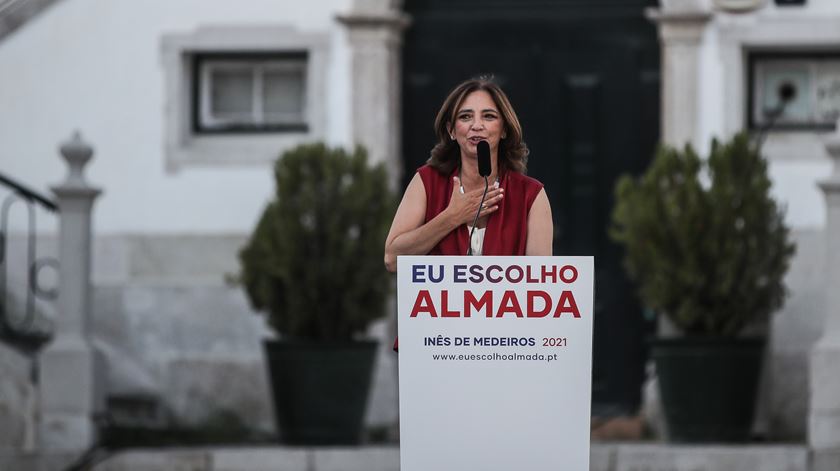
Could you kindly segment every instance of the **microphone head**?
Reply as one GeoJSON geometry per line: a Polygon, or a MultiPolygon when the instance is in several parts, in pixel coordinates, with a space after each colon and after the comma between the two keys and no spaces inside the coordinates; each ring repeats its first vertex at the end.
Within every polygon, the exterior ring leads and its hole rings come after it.
{"type": "Polygon", "coordinates": [[[478,171],[481,176],[485,177],[490,176],[492,170],[491,166],[490,151],[489,143],[483,140],[478,143],[477,148],[478,171]]]}

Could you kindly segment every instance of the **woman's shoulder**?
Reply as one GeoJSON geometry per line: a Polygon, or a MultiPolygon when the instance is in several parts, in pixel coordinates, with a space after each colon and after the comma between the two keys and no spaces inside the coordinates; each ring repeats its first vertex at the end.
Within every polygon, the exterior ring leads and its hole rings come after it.
{"type": "Polygon", "coordinates": [[[424,177],[433,177],[440,178],[444,179],[449,177],[439,169],[429,164],[425,164],[417,169],[417,173],[424,177]]]}
{"type": "Polygon", "coordinates": [[[521,200],[529,209],[539,194],[543,189],[544,185],[538,180],[534,178],[518,172],[511,171],[505,176],[508,194],[509,196],[518,195],[521,200]]]}
{"type": "Polygon", "coordinates": [[[536,179],[519,172],[509,171],[507,177],[510,183],[531,189],[536,189],[538,190],[544,187],[543,183],[536,179]]]}
{"type": "Polygon", "coordinates": [[[439,173],[438,171],[428,164],[424,164],[423,166],[419,167],[416,171],[417,173],[421,175],[421,177],[427,177],[432,176],[439,173]]]}
{"type": "Polygon", "coordinates": [[[434,185],[438,185],[445,184],[449,180],[449,176],[444,174],[438,169],[428,164],[427,164],[417,168],[417,173],[427,187],[434,185]]]}
{"type": "Polygon", "coordinates": [[[418,168],[416,173],[420,178],[427,194],[428,195],[437,193],[441,189],[446,189],[449,180],[447,176],[443,174],[436,168],[427,164],[419,168],[418,168]]]}

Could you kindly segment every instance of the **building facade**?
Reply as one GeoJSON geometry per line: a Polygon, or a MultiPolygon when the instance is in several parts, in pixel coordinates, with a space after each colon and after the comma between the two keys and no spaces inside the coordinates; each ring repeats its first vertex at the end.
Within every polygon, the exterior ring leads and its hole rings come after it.
{"type": "MultiPolygon", "coordinates": [[[[788,279],[790,295],[784,309],[773,318],[757,431],[770,439],[805,440],[809,410],[809,358],[832,306],[825,297],[840,280],[827,278],[826,200],[817,185],[833,171],[823,139],[832,133],[840,105],[840,4],[833,0],[809,0],[793,6],[780,1],[668,0],[521,2],[333,0],[301,5],[287,0],[152,2],[111,2],[106,0],[6,1],[0,48],[0,135],[2,172],[44,193],[66,173],[55,148],[77,128],[96,149],[87,178],[104,189],[94,211],[93,334],[111,364],[107,387],[114,398],[151,395],[183,422],[199,422],[219,411],[232,410],[258,429],[272,429],[260,340],[272,334],[250,310],[241,290],[224,282],[237,268],[236,254],[274,191],[270,165],[286,148],[319,139],[336,146],[366,145],[374,161],[385,162],[400,189],[433,145],[432,120],[445,94],[460,78],[494,72],[518,108],[532,152],[531,173],[546,184],[555,214],[556,254],[595,254],[602,264],[598,276],[603,301],[596,330],[596,346],[594,399],[603,414],[634,414],[640,405],[644,366],[643,338],[655,328],[632,297],[620,269],[620,254],[605,237],[614,180],[622,172],[642,172],[658,140],[677,145],[691,143],[705,153],[712,137],[727,138],[743,128],[761,132],[782,84],[793,83],[798,93],[784,118],[766,133],[765,148],[777,198],[785,206],[798,248],[788,279]]],[[[382,347],[367,421],[370,426],[391,427],[397,420],[396,358],[382,347]]],[[[55,216],[39,213],[39,241],[46,253],[55,252],[55,216]]],[[[373,327],[370,334],[387,340],[394,327],[385,319],[373,327]]],[[[12,226],[18,233],[26,229],[20,217],[12,226]]],[[[22,423],[35,414],[24,408],[22,423]]]]}

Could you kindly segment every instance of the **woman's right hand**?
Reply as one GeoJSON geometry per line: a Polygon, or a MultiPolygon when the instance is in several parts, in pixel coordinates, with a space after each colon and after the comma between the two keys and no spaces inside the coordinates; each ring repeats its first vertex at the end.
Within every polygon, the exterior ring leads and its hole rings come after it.
{"type": "MultiPolygon", "coordinates": [[[[462,224],[472,224],[475,218],[476,213],[484,191],[483,187],[462,194],[460,191],[461,186],[460,179],[456,176],[454,180],[453,190],[449,204],[446,209],[452,218],[459,226],[462,224]]],[[[487,194],[479,218],[484,217],[498,210],[499,204],[503,198],[504,194],[504,190],[494,185],[488,188],[487,194]]]]}

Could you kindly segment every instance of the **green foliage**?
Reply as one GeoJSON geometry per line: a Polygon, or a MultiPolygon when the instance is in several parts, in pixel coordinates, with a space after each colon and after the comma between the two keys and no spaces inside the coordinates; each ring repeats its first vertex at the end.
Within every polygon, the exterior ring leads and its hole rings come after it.
{"type": "Polygon", "coordinates": [[[300,146],[285,153],[275,164],[276,199],[267,206],[250,240],[240,253],[241,279],[253,308],[267,312],[270,325],[278,332],[295,338],[330,341],[350,339],[384,314],[384,304],[392,282],[383,264],[384,242],[395,207],[393,194],[388,187],[384,165],[368,167],[366,152],[360,147],[351,155],[341,149],[331,149],[321,144],[300,146]]]}
{"type": "Polygon", "coordinates": [[[630,277],[637,282],[643,302],[649,307],[668,316],[685,334],[735,336],[748,324],[764,320],[783,303],[785,292],[783,279],[795,249],[783,220],[783,214],[769,194],[771,183],[767,175],[767,162],[751,147],[746,133],[741,133],[725,145],[713,140],[711,154],[707,162],[703,163],[689,146],[682,151],[662,146],[651,165],[638,180],[624,174],[618,181],[611,237],[626,248],[625,265],[630,277]],[[702,186],[700,174],[707,167],[711,185],[702,186]]]}

